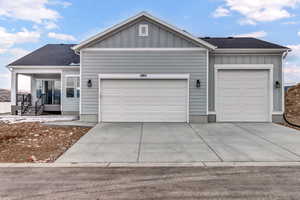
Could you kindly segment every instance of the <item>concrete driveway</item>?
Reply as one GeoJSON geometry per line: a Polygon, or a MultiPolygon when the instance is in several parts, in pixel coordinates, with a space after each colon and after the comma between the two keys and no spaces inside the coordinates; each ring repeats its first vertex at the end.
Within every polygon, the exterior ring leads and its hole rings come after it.
{"type": "Polygon", "coordinates": [[[124,163],[179,163],[202,162],[239,162],[243,161],[252,162],[275,162],[300,161],[300,132],[296,130],[270,123],[221,123],[199,124],[171,123],[102,123],[95,127],[59,158],[56,162],[93,162],[124,163]]]}

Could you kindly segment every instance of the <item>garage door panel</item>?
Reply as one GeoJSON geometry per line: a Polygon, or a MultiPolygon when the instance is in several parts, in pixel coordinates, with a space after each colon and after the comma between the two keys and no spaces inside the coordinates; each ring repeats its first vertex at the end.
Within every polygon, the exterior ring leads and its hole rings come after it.
{"type": "Polygon", "coordinates": [[[217,79],[217,94],[216,98],[217,110],[217,121],[269,121],[269,103],[270,99],[269,84],[269,70],[219,70],[216,77],[217,79]]]}
{"type": "Polygon", "coordinates": [[[166,90],[160,90],[156,91],[156,90],[147,89],[147,91],[143,90],[144,91],[140,90],[133,91],[135,90],[130,90],[123,89],[124,91],[114,92],[110,92],[110,91],[103,93],[103,95],[118,96],[123,95],[121,96],[130,97],[136,97],[138,92],[139,96],[143,96],[154,97],[154,95],[157,97],[163,96],[168,97],[178,97],[179,93],[177,92],[181,90],[179,88],[177,91],[173,90],[168,90],[168,93],[166,93],[166,90]],[[124,92],[125,90],[127,91],[125,92],[124,92]]]}
{"type": "Polygon", "coordinates": [[[168,98],[161,100],[160,100],[157,98],[150,98],[145,100],[145,98],[128,98],[120,99],[122,100],[116,98],[112,98],[104,99],[102,103],[106,105],[111,105],[116,106],[116,104],[124,104],[132,106],[135,105],[143,105],[147,104],[156,105],[175,106],[178,105],[178,101],[182,101],[180,102],[187,100],[184,98],[168,98]]]}
{"type": "Polygon", "coordinates": [[[113,122],[183,122],[187,121],[188,87],[187,80],[101,80],[101,92],[100,109],[102,121],[113,122]]]}
{"type": "MultiPolygon", "coordinates": [[[[106,116],[107,123],[108,122],[124,122],[124,119],[126,119],[126,122],[137,122],[136,118],[139,117],[139,122],[158,122],[157,119],[157,113],[151,114],[151,113],[146,115],[148,115],[147,119],[143,118],[144,115],[145,117],[145,113],[141,113],[137,114],[138,113],[134,113],[130,114],[122,115],[115,114],[117,115],[112,115],[106,116]]],[[[182,117],[177,117],[179,116],[183,114],[184,113],[173,113],[172,117],[168,114],[161,114],[160,116],[160,120],[166,122],[182,122],[182,117]]]]}

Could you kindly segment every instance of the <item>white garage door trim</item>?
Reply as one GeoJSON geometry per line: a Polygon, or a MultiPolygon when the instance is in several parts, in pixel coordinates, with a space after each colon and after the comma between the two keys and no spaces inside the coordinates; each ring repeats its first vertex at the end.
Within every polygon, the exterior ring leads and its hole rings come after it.
{"type": "Polygon", "coordinates": [[[190,74],[98,74],[99,84],[98,93],[99,97],[98,112],[98,121],[102,123],[101,108],[101,80],[109,79],[130,80],[178,80],[186,80],[187,82],[187,101],[186,110],[187,116],[186,122],[189,123],[189,86],[190,74]]]}
{"type": "Polygon", "coordinates": [[[216,120],[217,122],[221,122],[221,121],[218,114],[219,108],[218,109],[219,106],[217,102],[218,92],[218,71],[221,70],[235,70],[233,69],[240,70],[268,70],[269,72],[269,120],[267,121],[272,122],[273,104],[273,64],[217,64],[213,67],[215,67],[214,71],[215,77],[215,102],[216,116],[216,120]]]}

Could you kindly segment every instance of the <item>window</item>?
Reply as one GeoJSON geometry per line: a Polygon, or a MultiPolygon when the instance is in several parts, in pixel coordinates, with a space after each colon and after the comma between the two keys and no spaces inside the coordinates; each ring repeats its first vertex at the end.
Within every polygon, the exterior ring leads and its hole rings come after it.
{"type": "Polygon", "coordinates": [[[66,77],[66,97],[69,98],[79,98],[80,96],[80,80],[79,76],[70,76],[66,77]]]}
{"type": "Polygon", "coordinates": [[[148,36],[148,25],[146,24],[142,24],[140,25],[139,26],[139,36],[145,37],[148,36]]]}

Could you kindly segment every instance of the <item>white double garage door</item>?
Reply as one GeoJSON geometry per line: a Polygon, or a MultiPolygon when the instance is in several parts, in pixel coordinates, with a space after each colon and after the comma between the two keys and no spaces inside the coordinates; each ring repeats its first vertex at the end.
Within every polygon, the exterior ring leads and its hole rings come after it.
{"type": "MultiPolygon", "coordinates": [[[[180,78],[155,78],[151,79],[145,78],[139,78],[139,75],[133,75],[129,78],[114,77],[110,78],[106,77],[99,80],[100,87],[99,110],[99,121],[106,122],[189,122],[189,79],[187,75],[180,78]]],[[[218,122],[249,121],[262,122],[271,121],[271,94],[270,90],[271,78],[269,69],[250,69],[246,70],[236,69],[217,69],[215,76],[216,80],[215,85],[215,99],[216,117],[218,122]]]]}

